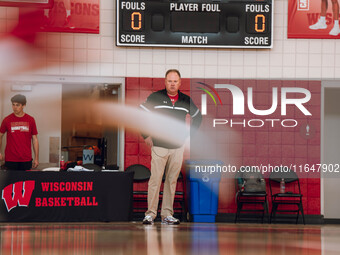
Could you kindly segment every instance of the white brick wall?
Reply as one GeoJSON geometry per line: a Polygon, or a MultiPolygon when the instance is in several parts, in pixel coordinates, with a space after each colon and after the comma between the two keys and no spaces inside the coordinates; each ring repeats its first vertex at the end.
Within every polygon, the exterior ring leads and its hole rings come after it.
{"type": "MultiPolygon", "coordinates": [[[[340,40],[332,39],[325,40],[287,39],[287,0],[275,0],[274,7],[274,47],[270,49],[235,49],[169,48],[115,47],[115,0],[100,0],[100,34],[46,33],[46,39],[47,53],[52,53],[53,57],[46,57],[46,64],[51,65],[34,72],[35,74],[48,75],[67,75],[110,76],[163,77],[165,70],[169,68],[179,68],[184,78],[244,78],[261,79],[265,78],[276,79],[340,79],[340,40]]],[[[16,24],[18,16],[18,9],[11,7],[0,7],[0,33],[7,31],[16,24]]]]}

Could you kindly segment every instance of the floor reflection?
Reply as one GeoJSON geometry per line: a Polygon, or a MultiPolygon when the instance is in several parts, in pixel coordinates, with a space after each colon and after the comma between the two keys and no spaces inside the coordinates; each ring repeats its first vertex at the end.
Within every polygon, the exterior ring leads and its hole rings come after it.
{"type": "Polygon", "coordinates": [[[148,255],[152,255],[165,254],[173,255],[177,254],[176,251],[174,240],[174,233],[177,229],[176,230],[176,226],[171,226],[161,225],[161,227],[151,226],[145,226],[144,230],[145,230],[146,252],[148,255]]]}
{"type": "Polygon", "coordinates": [[[191,228],[191,254],[218,254],[218,249],[219,249],[218,245],[217,226],[213,224],[209,225],[204,226],[206,227],[202,227],[198,225],[193,225],[191,228]]]}
{"type": "Polygon", "coordinates": [[[148,255],[165,254],[169,255],[182,254],[202,254],[206,255],[221,254],[337,254],[340,247],[340,225],[322,225],[316,226],[267,224],[231,224],[221,223],[213,224],[183,223],[178,226],[169,226],[158,223],[151,226],[146,226],[139,223],[106,223],[52,224],[43,223],[29,224],[0,224],[0,254],[93,254],[144,254],[148,255]]]}
{"type": "Polygon", "coordinates": [[[59,227],[47,226],[42,226],[37,224],[37,226],[13,226],[13,225],[2,227],[0,234],[0,243],[1,247],[0,254],[86,254],[86,251],[94,250],[94,246],[96,243],[94,231],[85,227],[70,228],[58,226],[59,227]]]}

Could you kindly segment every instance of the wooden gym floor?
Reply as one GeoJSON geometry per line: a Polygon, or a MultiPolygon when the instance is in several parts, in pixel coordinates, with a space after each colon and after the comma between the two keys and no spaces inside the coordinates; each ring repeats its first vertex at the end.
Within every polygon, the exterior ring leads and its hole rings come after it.
{"type": "Polygon", "coordinates": [[[262,254],[340,254],[340,225],[308,225],[254,224],[206,223],[182,223],[177,226],[162,225],[158,221],[153,225],[143,225],[139,222],[121,223],[44,223],[16,224],[0,223],[0,255],[31,254],[60,254],[64,255],[73,254],[136,254],[141,255],[145,254],[152,255],[165,254],[169,255],[176,254],[200,254],[204,255],[223,254],[253,255],[262,254]]]}

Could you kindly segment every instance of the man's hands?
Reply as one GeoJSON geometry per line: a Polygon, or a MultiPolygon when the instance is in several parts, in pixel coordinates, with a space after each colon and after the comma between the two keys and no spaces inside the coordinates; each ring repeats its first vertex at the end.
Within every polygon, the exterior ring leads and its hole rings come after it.
{"type": "Polygon", "coordinates": [[[35,157],[32,163],[32,168],[36,168],[39,164],[39,144],[38,140],[37,135],[33,135],[32,137],[33,145],[33,149],[35,157]]]}
{"type": "Polygon", "coordinates": [[[151,147],[153,146],[152,138],[150,136],[144,139],[146,144],[151,147]]]}
{"type": "Polygon", "coordinates": [[[32,163],[32,168],[36,168],[39,164],[38,160],[36,159],[34,159],[32,163]]]}

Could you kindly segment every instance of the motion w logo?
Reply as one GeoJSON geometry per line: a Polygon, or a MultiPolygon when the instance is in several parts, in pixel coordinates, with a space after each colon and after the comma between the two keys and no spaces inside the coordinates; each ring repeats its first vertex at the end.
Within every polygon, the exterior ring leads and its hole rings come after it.
{"type": "Polygon", "coordinates": [[[28,207],[31,197],[33,191],[35,187],[35,181],[31,180],[33,181],[22,181],[11,184],[5,187],[2,191],[2,198],[4,201],[8,212],[14,208],[18,206],[23,206],[28,207]]]}

